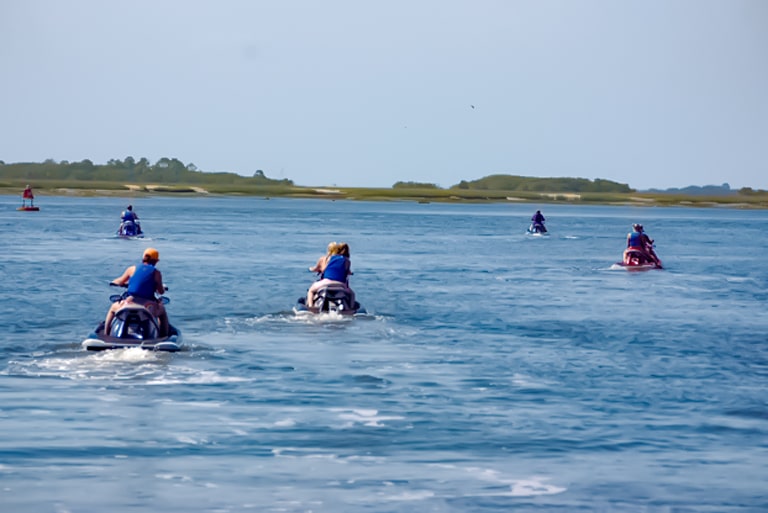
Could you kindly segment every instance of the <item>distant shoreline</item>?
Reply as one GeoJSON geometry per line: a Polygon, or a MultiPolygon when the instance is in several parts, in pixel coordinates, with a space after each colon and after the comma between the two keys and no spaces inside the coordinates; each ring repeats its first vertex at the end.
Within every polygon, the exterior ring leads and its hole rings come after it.
{"type": "MultiPolygon", "coordinates": [[[[177,184],[169,185],[99,184],[95,187],[83,187],[83,183],[59,183],[33,186],[37,204],[46,196],[74,197],[244,197],[319,199],[362,201],[407,201],[421,203],[519,203],[634,206],[639,207],[675,207],[749,209],[768,209],[768,195],[760,194],[752,195],[704,196],[656,193],[592,193],[496,191],[472,189],[400,189],[325,187],[221,187],[205,188],[194,185],[177,184]]],[[[0,186],[0,194],[18,196],[20,203],[22,188],[5,183],[0,186]]]]}

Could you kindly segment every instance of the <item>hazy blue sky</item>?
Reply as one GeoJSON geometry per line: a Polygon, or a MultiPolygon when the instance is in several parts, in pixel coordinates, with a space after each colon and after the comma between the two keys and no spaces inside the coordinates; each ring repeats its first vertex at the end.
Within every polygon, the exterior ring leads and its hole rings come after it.
{"type": "Polygon", "coordinates": [[[290,178],[300,185],[389,186],[398,180],[436,183],[444,187],[491,174],[604,178],[641,188],[715,184],[768,189],[768,0],[478,0],[296,1],[218,0],[0,0],[0,161],[91,160],[99,165],[112,158],[173,157],[207,171],[229,171],[251,176],[259,168],[272,178],[290,178]]]}

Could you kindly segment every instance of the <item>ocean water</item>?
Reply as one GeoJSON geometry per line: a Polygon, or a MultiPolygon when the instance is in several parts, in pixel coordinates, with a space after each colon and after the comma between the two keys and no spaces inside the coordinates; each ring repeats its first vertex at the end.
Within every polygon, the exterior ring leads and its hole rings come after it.
{"type": "Polygon", "coordinates": [[[19,197],[0,196],[0,327],[0,511],[17,513],[150,512],[680,512],[768,512],[768,272],[766,265],[768,211],[604,206],[508,204],[462,205],[247,198],[38,198],[40,213],[16,212],[19,197]],[[131,350],[92,353],[79,345],[105,313],[113,290],[106,286],[151,245],[160,251],[160,267],[168,287],[170,321],[183,331],[186,349],[174,355],[131,350]],[[291,308],[314,278],[308,270],[332,240],[349,242],[352,252],[352,286],[370,315],[356,319],[296,316],[291,308]],[[667,269],[643,272],[613,270],[633,221],[645,224],[667,269]],[[113,238],[119,213],[131,201],[144,224],[145,241],[113,238]],[[528,220],[537,207],[548,217],[549,237],[527,237],[528,220]]]}

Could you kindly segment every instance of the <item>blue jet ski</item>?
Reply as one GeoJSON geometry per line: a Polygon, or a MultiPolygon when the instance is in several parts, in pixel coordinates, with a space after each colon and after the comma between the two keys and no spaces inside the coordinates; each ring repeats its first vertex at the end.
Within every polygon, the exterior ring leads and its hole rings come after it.
{"type": "Polygon", "coordinates": [[[143,238],[144,236],[142,229],[138,220],[126,220],[121,223],[117,231],[118,237],[123,238],[143,238]]]}
{"type": "MultiPolygon", "coordinates": [[[[149,350],[174,352],[180,350],[183,344],[181,333],[177,328],[169,324],[169,333],[165,336],[160,336],[160,329],[158,320],[145,308],[141,305],[129,302],[116,312],[109,329],[105,330],[104,321],[100,322],[95,329],[82,343],[83,348],[94,351],[113,349],[123,349],[136,347],[149,350]]],[[[123,300],[126,294],[109,296],[112,302],[123,300]]],[[[170,300],[162,295],[159,299],[164,304],[168,304],[170,300]]]]}

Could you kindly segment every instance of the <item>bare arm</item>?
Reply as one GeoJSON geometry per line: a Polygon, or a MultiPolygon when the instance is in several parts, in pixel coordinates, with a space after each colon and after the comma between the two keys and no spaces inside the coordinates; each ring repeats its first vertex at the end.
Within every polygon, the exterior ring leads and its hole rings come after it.
{"type": "Polygon", "coordinates": [[[159,270],[155,269],[154,274],[155,286],[156,292],[160,295],[164,294],[165,292],[165,286],[164,286],[161,272],[159,270]]]}
{"type": "Polygon", "coordinates": [[[327,264],[328,256],[326,255],[319,258],[314,266],[310,267],[309,270],[313,272],[317,272],[320,273],[324,271],[325,267],[327,264]]]}
{"type": "Polygon", "coordinates": [[[131,266],[126,269],[122,275],[111,282],[113,284],[120,286],[126,286],[131,278],[135,271],[135,266],[131,266]]]}

